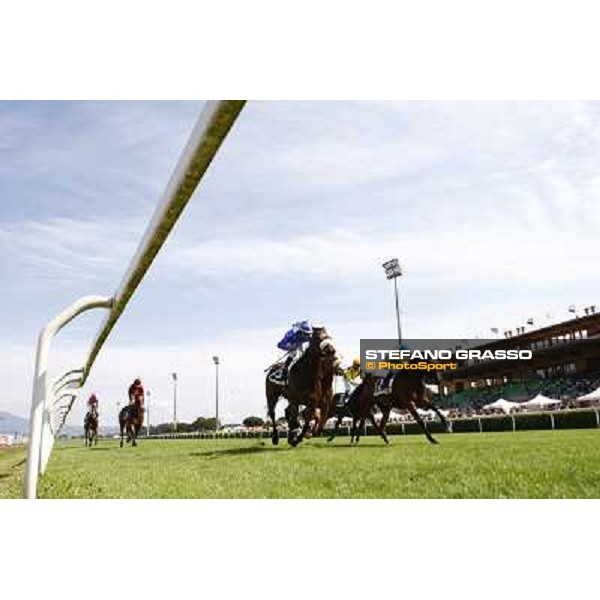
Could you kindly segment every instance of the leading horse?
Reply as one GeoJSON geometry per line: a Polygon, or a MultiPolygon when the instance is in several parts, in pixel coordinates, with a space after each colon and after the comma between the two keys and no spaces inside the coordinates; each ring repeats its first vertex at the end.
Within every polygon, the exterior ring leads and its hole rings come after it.
{"type": "Polygon", "coordinates": [[[273,365],[267,370],[265,386],[268,412],[273,427],[272,442],[275,446],[280,441],[275,419],[275,408],[280,398],[284,397],[289,401],[285,413],[289,431],[288,440],[291,446],[297,446],[308,433],[312,422],[314,421],[313,432],[318,434],[322,432],[327,417],[331,412],[333,401],[333,378],[338,360],[335,348],[328,333],[324,327],[314,328],[307,350],[290,368],[287,383],[280,383],[272,380],[273,373],[281,368],[280,364],[273,365]],[[300,415],[304,422],[302,426],[299,419],[300,415]]]}

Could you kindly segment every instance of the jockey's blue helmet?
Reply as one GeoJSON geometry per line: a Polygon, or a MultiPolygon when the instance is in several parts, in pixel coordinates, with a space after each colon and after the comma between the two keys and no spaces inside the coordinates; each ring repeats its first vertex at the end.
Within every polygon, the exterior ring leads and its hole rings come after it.
{"type": "Polygon", "coordinates": [[[305,321],[300,322],[299,326],[300,328],[304,333],[311,334],[313,329],[310,323],[311,322],[307,320],[303,320],[305,321]]]}

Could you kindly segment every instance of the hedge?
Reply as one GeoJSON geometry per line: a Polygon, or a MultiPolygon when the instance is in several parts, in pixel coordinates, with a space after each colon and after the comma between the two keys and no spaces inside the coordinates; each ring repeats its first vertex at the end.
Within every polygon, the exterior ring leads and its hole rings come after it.
{"type": "MultiPolygon", "coordinates": [[[[470,433],[508,431],[513,431],[513,418],[515,431],[562,429],[595,428],[599,426],[599,411],[592,409],[537,413],[519,413],[512,415],[497,415],[451,419],[453,433],[470,433]]],[[[389,423],[386,429],[387,435],[406,435],[423,434],[420,427],[414,420],[402,423],[389,423]]],[[[249,432],[226,432],[217,434],[217,439],[266,438],[271,438],[271,431],[251,431],[249,432]]],[[[151,436],[160,439],[215,439],[215,433],[193,433],[189,434],[166,434],[151,436]]],[[[435,421],[426,421],[427,428],[433,434],[446,433],[440,421],[436,419],[435,421]]],[[[341,426],[338,431],[338,436],[348,436],[350,428],[346,426],[341,426]]],[[[366,428],[366,436],[378,435],[377,430],[369,424],[366,428]]],[[[323,436],[328,437],[333,432],[332,428],[324,429],[323,436]]],[[[281,439],[287,438],[287,431],[279,433],[281,439]]],[[[361,431],[361,436],[365,435],[365,431],[361,431]]]]}

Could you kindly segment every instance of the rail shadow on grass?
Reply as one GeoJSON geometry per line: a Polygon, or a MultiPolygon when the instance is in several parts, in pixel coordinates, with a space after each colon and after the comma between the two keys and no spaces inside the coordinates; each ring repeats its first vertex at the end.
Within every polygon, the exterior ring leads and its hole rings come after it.
{"type": "Polygon", "coordinates": [[[189,456],[204,458],[221,458],[229,456],[236,456],[278,451],[279,452],[289,450],[286,448],[279,448],[272,446],[265,446],[257,446],[233,448],[225,449],[209,450],[198,452],[191,452],[189,456]]]}
{"type": "Polygon", "coordinates": [[[103,446],[105,447],[87,447],[83,445],[73,445],[75,446],[70,446],[56,447],[55,450],[57,452],[74,452],[72,451],[78,452],[83,450],[92,451],[109,451],[115,448],[103,446]]]}

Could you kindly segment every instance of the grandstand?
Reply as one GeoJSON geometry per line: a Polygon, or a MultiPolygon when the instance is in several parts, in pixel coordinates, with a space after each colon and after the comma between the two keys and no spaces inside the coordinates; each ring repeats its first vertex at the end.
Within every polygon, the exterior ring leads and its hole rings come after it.
{"type": "Polygon", "coordinates": [[[522,328],[517,336],[508,335],[504,338],[485,341],[476,347],[481,350],[533,350],[533,358],[529,361],[484,361],[475,359],[459,362],[457,370],[444,372],[441,376],[441,393],[436,400],[442,407],[475,410],[500,398],[515,402],[524,402],[539,394],[561,400],[566,405],[570,402],[600,388],[600,313],[591,313],[549,326],[526,332],[522,328]]]}

